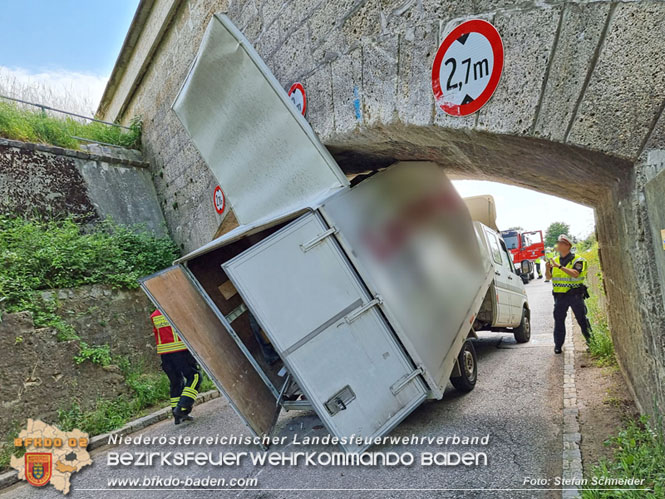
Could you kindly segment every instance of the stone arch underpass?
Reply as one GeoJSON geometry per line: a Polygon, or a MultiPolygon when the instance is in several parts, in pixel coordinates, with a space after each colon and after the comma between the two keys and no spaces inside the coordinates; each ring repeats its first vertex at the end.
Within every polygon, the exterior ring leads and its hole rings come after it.
{"type": "MultiPolygon", "coordinates": [[[[169,108],[212,12],[226,12],[255,46],[284,88],[299,80],[304,84],[308,97],[308,120],[347,173],[362,172],[400,160],[433,160],[455,177],[493,180],[533,189],[594,207],[609,306],[610,322],[620,365],[643,411],[665,410],[665,254],[659,231],[665,228],[665,72],[665,2],[459,0],[455,1],[403,0],[278,1],[230,2],[200,0],[174,7],[173,17],[149,64],[131,91],[107,90],[99,112],[108,119],[144,116],[144,149],[155,169],[174,171],[201,162],[169,108]],[[447,32],[468,17],[491,20],[503,38],[506,62],[498,88],[489,103],[473,116],[460,118],[446,116],[434,106],[430,77],[435,50],[447,32]]],[[[181,213],[165,213],[175,237],[187,238],[183,228],[200,205],[181,203],[181,213]]],[[[167,197],[180,178],[173,172],[173,182],[156,186],[167,197]]]]}

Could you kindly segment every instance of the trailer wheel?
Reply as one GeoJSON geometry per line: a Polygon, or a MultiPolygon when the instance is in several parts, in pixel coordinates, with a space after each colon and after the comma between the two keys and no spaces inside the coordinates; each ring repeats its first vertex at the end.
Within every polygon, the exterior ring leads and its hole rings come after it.
{"type": "Polygon", "coordinates": [[[466,393],[471,391],[474,389],[477,379],[477,356],[473,344],[470,340],[466,340],[459,354],[457,359],[461,374],[460,376],[450,378],[450,380],[453,385],[458,391],[466,393]]]}

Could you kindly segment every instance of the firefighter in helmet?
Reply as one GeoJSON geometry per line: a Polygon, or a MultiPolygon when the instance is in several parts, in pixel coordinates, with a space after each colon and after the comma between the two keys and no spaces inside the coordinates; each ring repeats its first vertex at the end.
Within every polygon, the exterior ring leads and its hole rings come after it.
{"type": "Polygon", "coordinates": [[[170,380],[170,401],[175,424],[179,424],[183,421],[189,421],[193,420],[190,414],[198,393],[201,382],[201,375],[198,364],[178,335],[178,333],[173,329],[159,310],[155,310],[151,315],[151,319],[157,347],[157,352],[161,358],[162,368],[170,380]]]}
{"type": "Polygon", "coordinates": [[[546,265],[546,278],[552,281],[554,301],[554,341],[555,345],[554,352],[558,354],[561,353],[566,333],[565,324],[568,308],[571,308],[580,326],[583,335],[587,343],[590,341],[591,327],[586,315],[587,311],[584,300],[589,297],[584,281],[587,271],[587,263],[584,258],[577,256],[571,252],[572,242],[566,235],[560,235],[557,242],[557,249],[559,256],[549,260],[546,265]]]}

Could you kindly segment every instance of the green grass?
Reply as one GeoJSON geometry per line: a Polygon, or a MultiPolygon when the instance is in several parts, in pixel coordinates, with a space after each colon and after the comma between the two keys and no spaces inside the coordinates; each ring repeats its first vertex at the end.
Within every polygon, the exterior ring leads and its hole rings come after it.
{"type": "Polygon", "coordinates": [[[168,266],[178,255],[177,248],[169,238],[156,238],[151,233],[139,231],[135,228],[115,224],[108,220],[99,224],[91,231],[85,232],[84,227],[73,218],[57,221],[47,221],[0,215],[0,293],[5,299],[3,303],[6,312],[31,311],[37,327],[52,327],[56,329],[60,340],[78,339],[74,329],[56,314],[57,304],[54,299],[45,299],[40,290],[76,287],[89,284],[107,284],[115,287],[130,288],[138,287],[137,279],[168,266]]]}
{"type": "MultiPolygon", "coordinates": [[[[4,297],[2,304],[6,312],[31,311],[36,327],[55,327],[61,340],[79,340],[75,330],[57,313],[57,302],[42,295],[42,290],[75,287],[88,284],[105,284],[121,288],[137,288],[138,278],[169,266],[178,255],[177,248],[169,238],[158,238],[137,228],[118,225],[110,221],[99,223],[92,230],[71,217],[60,221],[47,221],[0,214],[0,295],[4,297]]],[[[82,409],[78,403],[71,401],[59,411],[56,424],[63,430],[79,428],[92,436],[118,428],[133,419],[169,401],[169,381],[164,373],[154,371],[139,362],[131,362],[125,357],[114,357],[108,345],[90,345],[80,341],[79,352],[71,361],[79,364],[87,361],[100,366],[118,365],[123,373],[129,394],[110,400],[100,398],[92,409],[82,409]]],[[[0,470],[8,465],[13,450],[13,439],[20,428],[14,427],[0,446],[0,470]]],[[[210,380],[204,375],[200,392],[214,388],[210,380]]]]}
{"type": "Polygon", "coordinates": [[[81,142],[73,137],[79,137],[96,141],[131,148],[136,148],[140,147],[141,131],[141,120],[133,120],[129,130],[119,127],[96,122],[89,122],[85,123],[69,118],[59,119],[41,111],[32,111],[21,108],[10,102],[0,102],[0,136],[10,139],[26,142],[44,143],[71,149],[79,149],[81,142]]]}
{"type": "Polygon", "coordinates": [[[5,437],[4,442],[0,443],[0,471],[10,466],[11,455],[16,455],[16,457],[21,457],[25,452],[24,448],[14,449],[14,438],[18,437],[20,430],[18,423],[14,423],[11,429],[5,437]]]}
{"type": "Polygon", "coordinates": [[[604,459],[591,470],[589,481],[591,477],[602,478],[629,478],[644,479],[644,484],[637,487],[653,489],[651,493],[639,491],[583,491],[582,497],[586,499],[609,498],[620,497],[624,498],[665,497],[665,439],[663,431],[663,422],[661,417],[650,423],[647,417],[643,416],[638,420],[630,420],[616,437],[612,438],[605,443],[614,447],[613,459],[604,459]]]}
{"type": "MultiPolygon", "coordinates": [[[[129,394],[112,399],[98,399],[94,407],[88,410],[83,410],[78,402],[74,402],[58,411],[56,426],[64,431],[78,429],[89,434],[90,437],[118,429],[130,421],[153,411],[158,407],[168,406],[170,398],[168,377],[162,372],[150,372],[149,368],[139,361],[131,361],[127,356],[119,356],[111,359],[110,363],[117,365],[121,370],[125,378],[125,382],[129,389],[129,394]]],[[[8,467],[12,454],[20,457],[24,449],[14,449],[13,440],[20,431],[19,425],[15,424],[0,446],[0,470],[8,467]]],[[[214,385],[204,372],[199,390],[201,393],[214,389],[214,385]]],[[[107,364],[93,360],[94,355],[91,354],[84,359],[102,365],[107,364]]],[[[103,347],[86,347],[90,352],[98,349],[107,350],[103,347]]]]}
{"type": "MultiPolygon", "coordinates": [[[[130,390],[130,396],[122,396],[111,400],[105,399],[99,399],[93,409],[85,411],[76,403],[58,412],[58,427],[65,432],[77,428],[92,436],[107,432],[121,427],[128,422],[144,414],[148,408],[152,410],[155,406],[164,405],[170,400],[169,381],[165,373],[150,373],[141,363],[131,362],[125,356],[113,360],[121,369],[125,377],[125,381],[130,390]]],[[[213,384],[204,373],[199,392],[204,392],[214,388],[213,384]]]]}
{"type": "Polygon", "coordinates": [[[596,278],[592,281],[587,278],[588,284],[597,283],[596,285],[592,285],[589,290],[590,296],[586,301],[588,312],[588,317],[592,326],[592,336],[589,346],[590,352],[596,364],[601,367],[617,365],[613,342],[611,336],[606,312],[601,305],[599,297],[603,292],[602,285],[603,276],[600,267],[597,242],[593,242],[589,248],[580,255],[587,260],[589,268],[589,272],[596,272],[596,278]]]}
{"type": "Polygon", "coordinates": [[[617,364],[617,363],[614,351],[614,345],[606,325],[602,326],[598,323],[592,321],[593,333],[589,346],[590,352],[597,366],[602,367],[613,366],[617,364]]]}

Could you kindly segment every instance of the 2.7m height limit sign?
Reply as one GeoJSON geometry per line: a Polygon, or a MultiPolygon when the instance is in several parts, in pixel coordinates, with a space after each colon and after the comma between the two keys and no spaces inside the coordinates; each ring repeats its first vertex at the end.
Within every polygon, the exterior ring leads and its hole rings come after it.
{"type": "Polygon", "coordinates": [[[498,85],[503,67],[504,55],[502,40],[496,28],[491,24],[483,20],[471,20],[458,25],[444,40],[437,51],[432,70],[432,86],[437,105],[447,114],[455,116],[466,116],[479,110],[491,97],[498,85]]]}

